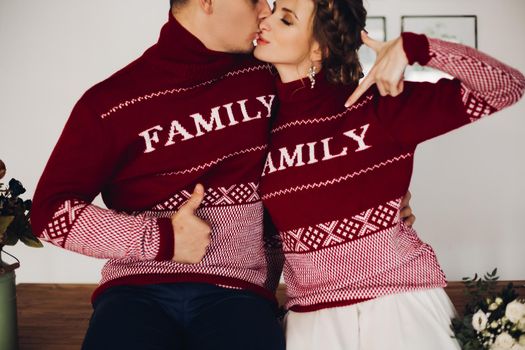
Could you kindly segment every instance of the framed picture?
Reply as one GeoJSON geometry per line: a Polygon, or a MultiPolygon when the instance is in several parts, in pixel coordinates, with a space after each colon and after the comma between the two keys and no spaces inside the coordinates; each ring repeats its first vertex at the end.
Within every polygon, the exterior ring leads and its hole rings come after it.
{"type": "MultiPolygon", "coordinates": [[[[419,33],[424,34],[430,37],[462,44],[477,48],[477,16],[472,15],[456,16],[402,16],[401,27],[401,31],[419,33]]],[[[413,66],[407,69],[405,73],[405,79],[415,81],[430,81],[434,82],[444,77],[450,78],[450,76],[442,72],[425,67],[413,66]]]]}
{"type": "MultiPolygon", "coordinates": [[[[386,32],[386,17],[378,16],[371,16],[366,18],[366,30],[371,38],[382,41],[386,41],[387,37],[386,32]]],[[[363,44],[359,51],[359,58],[365,74],[366,75],[374,64],[376,56],[374,51],[363,44]]]]}

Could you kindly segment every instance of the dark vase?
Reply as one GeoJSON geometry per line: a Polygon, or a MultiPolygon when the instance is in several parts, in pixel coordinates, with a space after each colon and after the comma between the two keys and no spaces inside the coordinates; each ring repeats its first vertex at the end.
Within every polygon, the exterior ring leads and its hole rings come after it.
{"type": "Polygon", "coordinates": [[[5,350],[18,350],[17,321],[16,292],[15,281],[15,269],[19,267],[19,262],[9,264],[3,261],[3,246],[0,245],[0,349],[5,350]]]}

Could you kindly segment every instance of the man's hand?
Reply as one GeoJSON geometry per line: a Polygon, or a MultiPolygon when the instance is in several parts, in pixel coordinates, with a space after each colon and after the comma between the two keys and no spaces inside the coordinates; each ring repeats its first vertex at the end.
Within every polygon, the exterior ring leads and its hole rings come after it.
{"type": "Polygon", "coordinates": [[[203,258],[210,243],[210,236],[211,228],[207,223],[194,214],[200,205],[204,197],[204,189],[201,184],[197,184],[191,196],[185,204],[181,206],[177,212],[171,218],[174,235],[174,256],[172,260],[179,263],[194,264],[199,263],[203,258]]]}
{"type": "Polygon", "coordinates": [[[414,223],[416,219],[415,215],[413,215],[412,210],[409,203],[411,198],[411,193],[408,191],[402,200],[400,206],[401,210],[400,211],[400,216],[401,218],[407,226],[411,227],[414,223]]]}
{"type": "Polygon", "coordinates": [[[349,107],[355,103],[373,84],[377,84],[377,86],[381,96],[385,96],[389,95],[394,97],[399,95],[403,91],[404,83],[404,73],[405,69],[408,65],[408,59],[404,51],[401,37],[390,41],[385,42],[377,41],[368,37],[364,30],[361,35],[364,44],[374,50],[377,55],[374,65],[369,72],[346,102],[344,106],[349,107]]]}

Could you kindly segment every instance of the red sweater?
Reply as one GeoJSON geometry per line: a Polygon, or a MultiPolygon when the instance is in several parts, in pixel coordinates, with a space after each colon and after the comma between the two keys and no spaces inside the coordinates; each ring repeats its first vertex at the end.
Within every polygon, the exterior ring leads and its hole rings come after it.
{"type": "Polygon", "coordinates": [[[263,236],[263,208],[258,189],[268,141],[270,116],[275,94],[275,82],[268,66],[257,61],[250,56],[210,51],[171,16],[162,30],[159,41],[134,62],[86,92],[76,105],[49,160],[36,189],[31,217],[33,228],[40,238],[61,247],[92,257],[109,259],[102,271],[102,281],[93,298],[109,286],[175,282],[205,282],[236,288],[251,289],[272,299],[280,274],[279,253],[271,238],[263,236]],[[195,265],[179,264],[173,261],[173,235],[170,216],[186,201],[198,181],[206,187],[205,200],[196,214],[212,225],[211,242],[203,261],[195,265]],[[100,193],[108,209],[100,208],[90,203],[100,193]]]}
{"type": "Polygon", "coordinates": [[[510,105],[518,100],[524,92],[525,79],[519,72],[471,48],[407,33],[402,36],[409,63],[417,62],[444,71],[457,78],[453,80],[442,79],[437,83],[406,83],[403,93],[397,97],[381,97],[375,86],[367,91],[353,107],[345,109],[343,104],[354,88],[328,84],[322,73],[317,75],[315,88],[311,89],[308,81],[295,81],[277,86],[280,108],[272,131],[270,151],[265,164],[261,186],[263,201],[281,235],[285,256],[284,275],[288,290],[287,307],[295,311],[309,311],[329,307],[351,304],[388,294],[445,286],[446,280],[431,247],[420,240],[414,230],[405,226],[399,218],[400,200],[408,190],[412,172],[414,152],[417,144],[450,131],[510,105]]]}

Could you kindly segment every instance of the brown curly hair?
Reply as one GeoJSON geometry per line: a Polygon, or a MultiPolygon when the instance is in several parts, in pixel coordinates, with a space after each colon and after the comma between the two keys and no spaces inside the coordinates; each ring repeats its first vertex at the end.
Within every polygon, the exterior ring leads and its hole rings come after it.
{"type": "Polygon", "coordinates": [[[320,45],[323,54],[322,65],[328,80],[333,83],[338,83],[349,84],[357,82],[363,75],[357,52],[362,43],[360,32],[365,28],[366,18],[367,13],[362,0],[314,0],[313,35],[320,45]]]}

